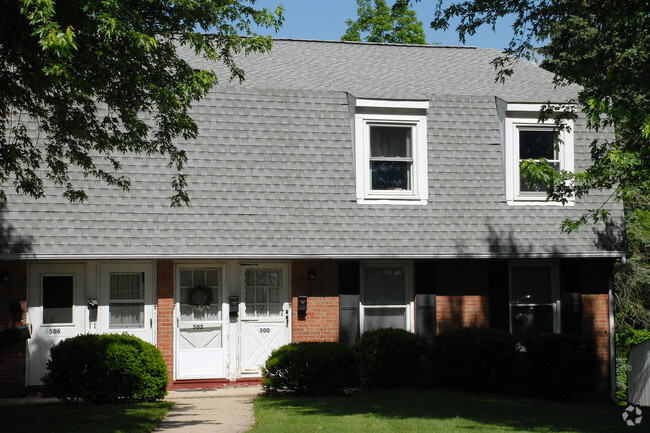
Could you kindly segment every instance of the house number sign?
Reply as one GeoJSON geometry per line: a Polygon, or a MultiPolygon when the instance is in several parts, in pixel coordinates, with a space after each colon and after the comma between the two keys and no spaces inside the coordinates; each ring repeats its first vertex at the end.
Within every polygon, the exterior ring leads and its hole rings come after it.
{"type": "Polygon", "coordinates": [[[259,331],[259,333],[270,333],[270,328],[260,328],[259,331]]]}
{"type": "Polygon", "coordinates": [[[53,335],[62,333],[60,328],[51,328],[49,329],[48,330],[48,334],[52,334],[53,335]]]}
{"type": "Polygon", "coordinates": [[[203,329],[204,325],[202,324],[194,324],[193,327],[193,329],[203,329]]]}

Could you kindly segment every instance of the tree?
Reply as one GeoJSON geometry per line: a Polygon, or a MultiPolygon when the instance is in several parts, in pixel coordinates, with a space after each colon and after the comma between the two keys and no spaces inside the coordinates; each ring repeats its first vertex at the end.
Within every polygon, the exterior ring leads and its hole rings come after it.
{"type": "Polygon", "coordinates": [[[173,194],[170,204],[177,206],[188,202],[185,176],[182,171],[187,159],[185,151],[173,143],[175,138],[191,139],[197,136],[198,130],[189,113],[193,102],[201,99],[219,79],[213,71],[194,68],[178,54],[179,47],[186,46],[195,54],[227,65],[231,79],[244,80],[244,72],[235,64],[234,55],[241,52],[268,52],[273,39],[253,33],[252,25],[278,29],[283,21],[281,6],[275,12],[254,8],[255,0],[211,0],[195,1],[135,0],[127,2],[115,0],[74,0],[55,2],[51,0],[0,0],[0,183],[0,200],[7,200],[5,188],[11,184],[18,192],[38,198],[44,195],[44,176],[63,189],[63,195],[72,202],[86,200],[87,193],[70,179],[70,169],[76,165],[83,174],[127,190],[131,181],[120,173],[120,155],[129,152],[166,155],[169,166],[177,173],[172,177],[173,194]],[[37,125],[39,138],[27,132],[32,125],[37,125]],[[199,33],[204,28],[209,34],[199,33]]]}
{"type": "Polygon", "coordinates": [[[357,0],[357,13],[358,17],[356,21],[351,19],[345,20],[348,28],[341,40],[348,41],[360,41],[363,33],[364,40],[370,42],[402,43],[413,44],[426,44],[425,36],[421,21],[417,20],[416,13],[410,7],[408,1],[402,0],[397,0],[392,9],[388,7],[385,0],[374,0],[374,8],[370,0],[357,0]]]}
{"type": "MultiPolygon", "coordinates": [[[[492,62],[498,70],[497,79],[502,80],[513,73],[513,64],[520,59],[531,59],[538,55],[542,56],[541,66],[553,72],[558,86],[577,84],[581,86],[575,101],[584,113],[588,128],[598,131],[604,128],[613,129],[615,136],[610,140],[594,140],[591,144],[591,165],[582,172],[556,172],[549,164],[526,162],[522,168],[528,176],[546,183],[548,199],[564,202],[571,196],[581,197],[595,190],[614,190],[611,198],[624,202],[629,209],[650,205],[650,10],[647,0],[564,0],[551,2],[536,0],[488,0],[455,2],[445,8],[439,0],[431,26],[436,29],[447,29],[452,18],[461,19],[456,29],[462,43],[482,25],[494,27],[498,20],[507,15],[514,16],[513,36],[503,54],[492,62]]],[[[589,210],[577,220],[565,220],[562,229],[569,232],[592,220],[595,222],[605,220],[609,215],[604,203],[600,208],[589,210]]],[[[539,114],[542,119],[557,107],[548,106],[539,114]]],[[[577,114],[567,110],[561,117],[573,117],[577,114]]]]}

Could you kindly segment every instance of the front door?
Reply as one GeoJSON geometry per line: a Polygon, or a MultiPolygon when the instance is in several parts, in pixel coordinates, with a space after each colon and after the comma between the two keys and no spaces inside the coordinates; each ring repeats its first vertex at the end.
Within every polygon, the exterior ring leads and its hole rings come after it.
{"type": "Polygon", "coordinates": [[[291,319],[288,274],[288,266],[284,264],[259,264],[254,265],[241,265],[241,297],[243,301],[240,306],[241,322],[241,375],[259,375],[261,367],[274,349],[289,343],[291,338],[291,319]]]}
{"type": "Polygon", "coordinates": [[[224,303],[224,268],[219,266],[186,266],[180,265],[177,273],[176,310],[176,379],[205,379],[224,378],[226,374],[226,359],[224,323],[224,310],[227,304],[224,303]]]}
{"type": "Polygon", "coordinates": [[[46,364],[49,358],[50,348],[62,340],[87,332],[85,326],[88,313],[84,298],[85,290],[85,264],[38,264],[30,266],[29,271],[28,306],[28,321],[32,326],[33,337],[28,340],[27,384],[31,386],[42,384],[41,379],[46,373],[46,364]]]}

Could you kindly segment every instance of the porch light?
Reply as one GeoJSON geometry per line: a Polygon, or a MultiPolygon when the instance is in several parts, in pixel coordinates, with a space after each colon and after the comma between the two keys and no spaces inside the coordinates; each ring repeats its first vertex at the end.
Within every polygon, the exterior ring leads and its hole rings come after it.
{"type": "Polygon", "coordinates": [[[9,280],[9,275],[8,271],[4,270],[3,269],[0,273],[0,282],[5,283],[7,283],[9,280]]]}
{"type": "Polygon", "coordinates": [[[315,268],[310,268],[307,273],[307,279],[310,280],[315,280],[316,276],[316,271],[313,269],[315,268]]]}

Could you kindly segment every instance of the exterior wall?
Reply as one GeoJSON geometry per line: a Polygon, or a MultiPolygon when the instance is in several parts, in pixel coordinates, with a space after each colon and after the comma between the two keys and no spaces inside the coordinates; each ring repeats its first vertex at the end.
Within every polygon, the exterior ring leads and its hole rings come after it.
{"type": "Polygon", "coordinates": [[[339,341],[339,310],[338,263],[334,261],[293,261],[291,266],[292,326],[292,338],[293,342],[312,341],[339,341]],[[297,312],[298,308],[298,296],[308,296],[307,314],[305,319],[299,321],[297,312]],[[309,280],[307,274],[310,269],[315,271],[315,280],[309,280]]]}
{"type": "Polygon", "coordinates": [[[487,296],[475,296],[437,296],[436,302],[437,332],[439,333],[453,329],[464,327],[489,327],[489,301],[487,296]]]}
{"type": "MultiPolygon", "coordinates": [[[[25,324],[26,318],[27,274],[27,263],[16,261],[1,261],[0,266],[0,273],[6,272],[8,280],[5,284],[0,280],[0,332],[18,325],[25,324]],[[20,311],[12,312],[12,305],[15,301],[19,303],[20,311]]],[[[12,397],[25,395],[26,355],[26,349],[27,345],[25,341],[20,341],[0,347],[0,397],[12,397]]]]}
{"type": "Polygon", "coordinates": [[[463,327],[489,327],[489,288],[488,265],[485,261],[457,260],[437,262],[436,292],[437,296],[436,303],[437,333],[463,327]]]}
{"type": "Polygon", "coordinates": [[[600,361],[601,374],[603,378],[607,377],[609,370],[609,318],[608,316],[609,302],[607,294],[583,294],[582,298],[583,306],[583,334],[593,339],[598,357],[600,361]]]}
{"type": "Polygon", "coordinates": [[[161,352],[168,368],[169,380],[168,388],[173,390],[174,366],[174,350],[173,346],[174,332],[173,324],[174,306],[174,288],[173,261],[167,260],[161,260],[157,262],[157,312],[158,316],[157,321],[158,326],[157,331],[157,345],[161,352]]]}

